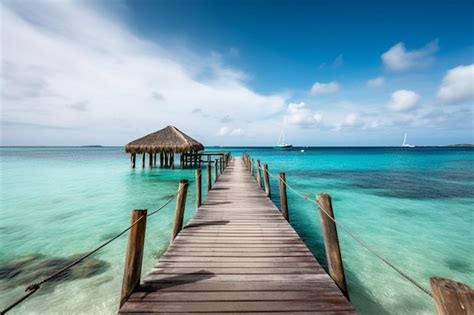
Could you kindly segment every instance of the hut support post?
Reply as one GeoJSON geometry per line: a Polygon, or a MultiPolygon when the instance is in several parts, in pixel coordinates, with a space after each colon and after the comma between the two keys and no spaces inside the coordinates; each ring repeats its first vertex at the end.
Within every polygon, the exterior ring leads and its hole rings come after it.
{"type": "Polygon", "coordinates": [[[268,169],[268,165],[266,164],[264,164],[264,168],[263,172],[265,185],[265,190],[266,194],[270,199],[271,197],[271,192],[269,176],[268,169]]]}
{"type": "Polygon", "coordinates": [[[474,314],[474,292],[468,285],[448,279],[437,277],[432,277],[430,280],[434,301],[438,315],[445,315],[456,314],[463,315],[474,314]]]}
{"type": "Polygon", "coordinates": [[[152,168],[153,166],[153,154],[151,153],[149,153],[149,167],[152,168]]]}
{"type": "Polygon", "coordinates": [[[211,170],[211,165],[212,164],[208,163],[206,168],[207,172],[207,190],[210,191],[212,187],[211,170]]]}
{"type": "Polygon", "coordinates": [[[142,154],[142,168],[145,168],[145,158],[146,154],[144,151],[142,154]]]}
{"type": "Polygon", "coordinates": [[[135,168],[136,162],[136,153],[132,153],[131,158],[132,169],[133,168],[135,168]]]}
{"type": "Polygon", "coordinates": [[[195,172],[196,182],[196,208],[198,208],[201,206],[202,202],[202,173],[200,167],[198,170],[197,168],[195,172]]]}
{"type": "Polygon", "coordinates": [[[286,179],[285,173],[280,171],[279,176],[279,185],[280,199],[281,211],[284,218],[288,221],[289,221],[288,203],[287,200],[286,179]]]}
{"type": "Polygon", "coordinates": [[[218,177],[218,163],[217,159],[215,160],[214,161],[214,170],[215,182],[217,181],[218,177]]]}
{"type": "Polygon", "coordinates": [[[160,152],[160,167],[163,167],[163,152],[160,152]]]}
{"type": "Polygon", "coordinates": [[[171,242],[169,243],[172,243],[178,234],[181,230],[183,226],[184,210],[185,210],[186,198],[188,186],[188,180],[181,180],[179,184],[177,200],[175,210],[175,214],[174,221],[172,229],[171,242]]]}
{"type": "Polygon", "coordinates": [[[131,218],[131,224],[137,223],[129,230],[129,235],[126,258],[121,293],[120,305],[121,307],[136,288],[139,285],[142,266],[143,255],[146,225],[147,210],[133,210],[131,218]]]}
{"type": "Polygon", "coordinates": [[[327,194],[317,194],[317,202],[320,215],[326,254],[328,265],[329,273],[340,289],[343,294],[348,298],[349,298],[345,277],[342,258],[341,255],[338,237],[336,224],[330,217],[334,218],[331,197],[327,194]]]}

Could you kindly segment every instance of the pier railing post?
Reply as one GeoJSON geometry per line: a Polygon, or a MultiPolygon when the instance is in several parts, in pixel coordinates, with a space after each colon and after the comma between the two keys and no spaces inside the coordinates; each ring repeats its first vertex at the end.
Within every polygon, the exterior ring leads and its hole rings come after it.
{"type": "Polygon", "coordinates": [[[331,197],[327,194],[323,193],[317,195],[317,200],[321,221],[323,235],[326,254],[328,264],[329,274],[336,283],[344,295],[349,298],[341,254],[338,237],[336,224],[328,215],[334,218],[331,197]]]}
{"type": "Polygon", "coordinates": [[[249,161],[250,162],[249,165],[249,172],[251,176],[253,176],[253,172],[254,162],[253,158],[250,158],[249,161]]]}
{"type": "Polygon", "coordinates": [[[188,186],[188,180],[181,180],[179,184],[179,191],[177,196],[177,200],[175,210],[175,214],[174,221],[172,229],[171,242],[169,243],[172,243],[178,234],[181,230],[183,226],[184,210],[185,210],[186,198],[188,186]]]}
{"type": "Polygon", "coordinates": [[[211,169],[211,164],[210,161],[207,165],[206,169],[207,171],[207,190],[210,191],[212,187],[211,169]]]}
{"type": "Polygon", "coordinates": [[[196,185],[196,208],[198,208],[201,206],[202,202],[202,173],[201,169],[196,169],[195,175],[196,185]]]}
{"type": "Polygon", "coordinates": [[[139,284],[140,280],[142,265],[146,225],[147,210],[133,210],[131,218],[131,224],[135,223],[136,221],[140,219],[129,231],[129,234],[124,272],[121,292],[120,307],[124,304],[130,295],[136,288],[139,284]]]}
{"type": "Polygon", "coordinates": [[[219,162],[220,174],[224,173],[223,172],[223,162],[222,157],[219,158],[219,162]]]}
{"type": "Polygon", "coordinates": [[[286,179],[285,173],[280,171],[279,176],[279,187],[280,199],[281,211],[284,218],[288,221],[289,221],[288,203],[287,200],[286,179]]]}
{"type": "Polygon", "coordinates": [[[214,173],[215,179],[214,181],[216,182],[218,178],[218,162],[216,158],[214,161],[214,173]]]}
{"type": "Polygon", "coordinates": [[[260,188],[262,187],[262,182],[261,173],[261,169],[260,171],[261,167],[260,160],[257,160],[256,163],[256,176],[257,182],[260,188]]]}
{"type": "Polygon", "coordinates": [[[264,177],[265,189],[266,194],[270,199],[271,197],[271,192],[269,176],[268,169],[268,165],[266,164],[264,164],[263,173],[264,177]]]}
{"type": "Polygon", "coordinates": [[[432,277],[430,280],[434,301],[438,315],[448,315],[455,314],[463,315],[474,314],[474,292],[468,285],[448,279],[437,277],[432,277]]]}

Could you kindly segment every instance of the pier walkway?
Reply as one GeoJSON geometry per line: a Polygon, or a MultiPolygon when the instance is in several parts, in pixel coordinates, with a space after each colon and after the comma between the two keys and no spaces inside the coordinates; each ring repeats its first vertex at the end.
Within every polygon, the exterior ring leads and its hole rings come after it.
{"type": "Polygon", "coordinates": [[[343,295],[329,275],[325,272],[295,231],[245,168],[244,163],[241,158],[234,158],[208,194],[206,199],[193,218],[182,230],[151,272],[144,278],[143,282],[120,308],[119,314],[154,313],[245,313],[356,314],[355,309],[343,295]]]}

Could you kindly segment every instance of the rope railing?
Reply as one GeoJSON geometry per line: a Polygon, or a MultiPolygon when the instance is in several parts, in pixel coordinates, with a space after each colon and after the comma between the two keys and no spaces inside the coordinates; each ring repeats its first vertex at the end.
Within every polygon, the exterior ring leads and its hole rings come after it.
{"type": "MultiPolygon", "coordinates": [[[[413,278],[406,273],[380,254],[364,241],[357,236],[345,225],[339,222],[330,214],[316,201],[309,198],[308,199],[308,195],[301,192],[295,188],[288,184],[286,180],[282,179],[267,170],[266,169],[266,173],[271,177],[276,180],[281,180],[285,185],[288,188],[294,193],[301,198],[314,204],[332,221],[352,238],[357,243],[368,251],[376,257],[386,265],[397,273],[403,278],[408,281],[412,284],[417,288],[430,297],[433,298],[433,294],[427,289],[413,278]]],[[[260,166],[256,165],[251,167],[256,167],[260,171],[265,172],[265,169],[260,166]]]]}
{"type": "Polygon", "coordinates": [[[39,281],[27,286],[25,290],[26,294],[25,294],[20,298],[10,304],[1,311],[0,314],[4,314],[20,304],[31,296],[37,291],[41,288],[41,285],[54,279],[60,275],[64,272],[70,269],[86,259],[99,251],[114,241],[119,238],[131,229],[146,217],[150,217],[154,215],[170,204],[173,199],[175,199],[183,188],[182,186],[175,194],[164,202],[160,207],[146,215],[147,216],[143,215],[136,220],[126,228],[114,236],[110,239],[100,245],[72,262],[66,266],[60,269],[49,276],[39,281]]]}

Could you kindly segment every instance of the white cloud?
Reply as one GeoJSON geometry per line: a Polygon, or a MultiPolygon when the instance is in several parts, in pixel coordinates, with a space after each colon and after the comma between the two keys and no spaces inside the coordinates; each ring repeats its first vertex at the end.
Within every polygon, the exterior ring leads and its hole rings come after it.
{"type": "Polygon", "coordinates": [[[322,120],[322,113],[314,111],[310,108],[303,102],[300,103],[290,103],[288,106],[285,118],[286,122],[290,124],[304,126],[319,124],[322,120]]]}
{"type": "MultiPolygon", "coordinates": [[[[244,83],[245,75],[240,71],[224,64],[213,56],[201,56],[180,47],[173,49],[164,47],[135,35],[119,20],[108,15],[103,16],[87,2],[68,1],[32,2],[0,2],[0,8],[2,21],[1,42],[3,67],[1,73],[2,120],[10,122],[6,128],[2,123],[2,144],[82,144],[86,143],[121,144],[170,124],[176,125],[205,143],[217,140],[202,128],[204,120],[207,130],[217,130],[221,124],[220,117],[203,118],[198,115],[186,115],[197,109],[202,113],[224,113],[247,129],[252,127],[252,134],[262,127],[260,118],[279,113],[285,107],[287,95],[279,94],[263,95],[252,90],[244,83]],[[36,134],[34,127],[39,125],[66,128],[61,134],[45,128],[36,134]],[[86,100],[88,106],[70,106],[86,100]]],[[[237,129],[231,133],[235,135],[244,132],[237,129]]]]}
{"type": "Polygon", "coordinates": [[[395,71],[399,71],[408,70],[417,67],[423,66],[429,64],[433,59],[433,55],[438,49],[438,40],[434,40],[426,45],[425,47],[419,49],[408,51],[405,47],[403,41],[398,43],[392,47],[387,51],[381,55],[381,59],[388,68],[395,71]]]}
{"type": "Polygon", "coordinates": [[[390,102],[389,107],[392,111],[401,112],[409,110],[416,106],[420,98],[420,97],[416,92],[409,90],[405,90],[401,89],[403,90],[398,90],[392,93],[390,102]]]}
{"type": "Polygon", "coordinates": [[[218,130],[217,135],[222,137],[225,136],[234,136],[232,137],[240,136],[244,135],[244,131],[240,128],[231,128],[227,126],[223,126],[218,130]]]}
{"type": "Polygon", "coordinates": [[[371,88],[374,88],[379,87],[385,84],[385,79],[381,76],[380,76],[373,79],[369,79],[367,82],[367,86],[371,88]]]}
{"type": "Polygon", "coordinates": [[[334,129],[336,130],[351,129],[362,126],[362,124],[357,113],[350,113],[346,115],[342,121],[334,125],[334,129]]]}
{"type": "Polygon", "coordinates": [[[336,92],[340,89],[340,85],[336,82],[333,82],[335,81],[327,83],[315,82],[312,87],[310,91],[310,94],[315,95],[319,94],[332,93],[336,92]]]}
{"type": "Polygon", "coordinates": [[[440,100],[450,104],[459,103],[470,101],[472,102],[474,99],[474,63],[469,65],[465,65],[459,66],[449,70],[444,77],[441,85],[438,91],[437,95],[440,100]]]}

